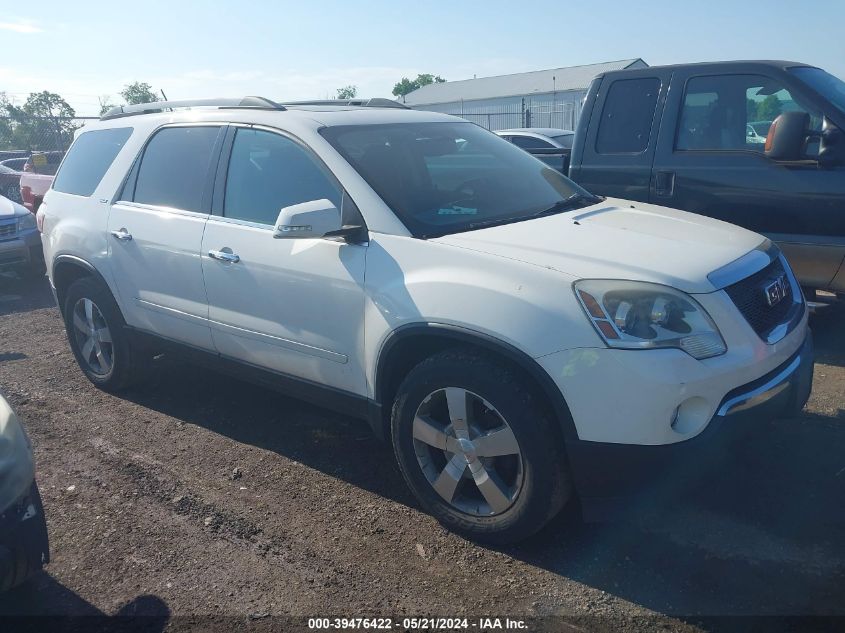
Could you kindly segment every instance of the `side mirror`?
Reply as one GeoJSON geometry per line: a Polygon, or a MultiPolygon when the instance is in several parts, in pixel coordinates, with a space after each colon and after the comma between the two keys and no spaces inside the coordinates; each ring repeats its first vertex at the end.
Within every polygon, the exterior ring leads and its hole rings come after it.
{"type": "Polygon", "coordinates": [[[790,161],[799,160],[803,157],[810,121],[809,113],[798,111],[789,111],[781,114],[773,121],[768,132],[764,148],[765,155],[773,160],[782,161],[790,161]]]}
{"type": "Polygon", "coordinates": [[[819,163],[823,166],[834,166],[845,162],[845,135],[840,128],[825,117],[823,124],[820,140],[819,157],[819,163]]]}
{"type": "Polygon", "coordinates": [[[282,208],[276,222],[273,237],[277,239],[320,238],[342,229],[341,214],[338,208],[328,199],[322,199],[297,204],[282,208]]]}

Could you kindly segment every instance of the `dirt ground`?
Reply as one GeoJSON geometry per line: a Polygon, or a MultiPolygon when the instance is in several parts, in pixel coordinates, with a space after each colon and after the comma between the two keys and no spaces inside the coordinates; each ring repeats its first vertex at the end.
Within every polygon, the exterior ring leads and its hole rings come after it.
{"type": "MultiPolygon", "coordinates": [[[[728,620],[709,616],[845,615],[845,308],[831,308],[813,318],[817,349],[814,393],[800,418],[773,421],[764,435],[754,437],[728,465],[664,506],[650,506],[624,522],[585,525],[567,514],[527,544],[498,550],[476,545],[446,531],[417,507],[393,462],[390,449],[372,438],[366,424],[212,372],[164,359],[151,384],[116,397],[94,389],[77,369],[46,282],[28,284],[0,275],[0,387],[19,413],[33,440],[51,540],[52,561],[40,577],[0,598],[0,614],[81,615],[146,613],[173,627],[190,616],[244,625],[284,615],[368,616],[561,616],[578,630],[654,628],[659,613],[663,629],[745,630],[743,618],[728,620]]],[[[777,630],[782,623],[773,619],[762,630],[777,630]]]]}

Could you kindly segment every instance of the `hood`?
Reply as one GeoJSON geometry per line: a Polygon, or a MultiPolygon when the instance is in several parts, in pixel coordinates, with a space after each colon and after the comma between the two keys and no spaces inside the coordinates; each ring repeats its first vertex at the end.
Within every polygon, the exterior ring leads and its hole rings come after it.
{"type": "Polygon", "coordinates": [[[30,213],[27,209],[21,205],[0,195],[0,220],[24,215],[30,213]]]}
{"type": "Polygon", "coordinates": [[[512,259],[556,270],[576,278],[602,278],[646,281],[667,285],[689,293],[705,293],[717,290],[706,276],[761,245],[764,239],[761,235],[724,222],[694,214],[658,206],[608,198],[601,203],[573,211],[510,224],[440,237],[432,241],[512,259]]]}
{"type": "Polygon", "coordinates": [[[0,395],[0,514],[21,497],[30,487],[34,478],[34,464],[30,442],[24,430],[13,411],[4,398],[0,395]]]}

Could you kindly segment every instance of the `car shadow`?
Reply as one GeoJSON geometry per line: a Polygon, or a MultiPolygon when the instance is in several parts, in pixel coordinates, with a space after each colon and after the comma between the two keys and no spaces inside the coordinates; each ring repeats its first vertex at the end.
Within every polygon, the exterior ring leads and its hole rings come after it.
{"type": "Polygon", "coordinates": [[[160,633],[166,629],[171,618],[170,609],[162,599],[154,595],[141,595],[126,603],[112,614],[105,613],[62,584],[46,572],[42,572],[21,586],[0,595],[0,628],[7,631],[131,631],[137,633],[160,633]]]}
{"type": "Polygon", "coordinates": [[[810,326],[813,332],[816,351],[816,362],[845,368],[845,301],[838,301],[823,307],[810,316],[810,326]]]}
{"type": "Polygon", "coordinates": [[[389,499],[410,506],[417,506],[408,490],[395,463],[391,446],[377,440],[366,422],[324,409],[251,383],[241,381],[221,373],[166,357],[155,360],[150,382],[122,393],[121,397],[179,420],[199,426],[237,441],[271,451],[389,499]]]}
{"type": "MultiPolygon", "coordinates": [[[[637,500],[623,520],[601,524],[582,524],[574,506],[527,543],[498,550],[511,557],[661,613],[677,616],[834,613],[845,617],[845,553],[840,543],[845,527],[845,433],[838,419],[814,414],[790,420],[773,421],[764,437],[753,438],[713,472],[699,473],[696,484],[679,489],[668,484],[659,493],[637,500]]],[[[391,448],[376,441],[365,423],[174,359],[159,359],[153,385],[123,394],[127,399],[180,420],[284,456],[373,493],[411,507],[418,507],[394,463],[391,448]]],[[[720,619],[704,623],[705,628],[724,629],[728,622],[720,619]]],[[[666,476],[687,479],[675,471],[666,476]]]]}
{"type": "Polygon", "coordinates": [[[46,277],[35,279],[24,279],[11,272],[0,272],[0,316],[53,307],[56,305],[49,283],[46,277]]]}
{"type": "Polygon", "coordinates": [[[517,559],[580,582],[658,612],[697,621],[707,630],[815,630],[806,622],[798,626],[773,619],[752,623],[747,616],[845,616],[845,550],[842,546],[845,517],[845,432],[839,420],[820,416],[802,416],[797,419],[772,421],[765,438],[752,438],[716,468],[701,473],[693,485],[640,499],[619,522],[596,525],[573,522],[547,528],[536,539],[503,551],[517,559]]]}

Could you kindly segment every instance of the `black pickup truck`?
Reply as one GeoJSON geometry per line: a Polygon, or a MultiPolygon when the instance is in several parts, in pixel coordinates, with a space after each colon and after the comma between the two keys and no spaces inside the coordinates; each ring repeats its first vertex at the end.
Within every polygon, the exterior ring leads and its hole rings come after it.
{"type": "Polygon", "coordinates": [[[845,292],[845,82],[820,69],[797,63],[777,61],[753,61],[691,64],[609,72],[595,77],[589,89],[573,143],[569,176],[593,193],[677,208],[721,219],[761,233],[780,244],[805,289],[845,292]]]}

